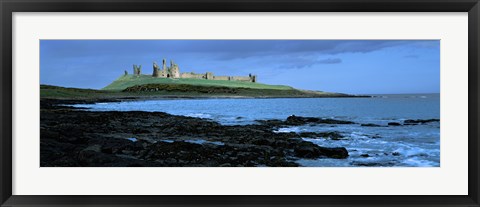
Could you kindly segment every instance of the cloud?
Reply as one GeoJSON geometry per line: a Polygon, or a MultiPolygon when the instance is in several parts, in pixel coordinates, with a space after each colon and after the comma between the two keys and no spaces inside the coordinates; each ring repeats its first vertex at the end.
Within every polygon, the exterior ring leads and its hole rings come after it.
{"type": "Polygon", "coordinates": [[[230,50],[220,54],[219,55],[218,60],[244,59],[256,57],[269,56],[287,53],[292,54],[303,54],[307,53],[321,55],[336,55],[346,53],[366,53],[381,50],[385,48],[401,46],[407,46],[421,48],[431,48],[438,47],[440,41],[434,40],[276,40],[272,41],[261,41],[261,43],[256,41],[241,41],[234,43],[230,50]],[[236,48],[235,44],[241,44],[240,48],[236,48]]]}
{"type": "Polygon", "coordinates": [[[155,56],[167,58],[173,54],[208,54],[215,57],[219,60],[246,59],[256,57],[261,57],[288,53],[292,54],[313,53],[327,55],[334,55],[344,53],[365,53],[380,50],[385,48],[398,46],[429,47],[439,47],[439,40],[41,40],[41,47],[42,51],[48,51],[51,55],[61,58],[76,58],[84,56],[108,56],[110,55],[134,57],[139,56],[155,56]]]}
{"type": "Polygon", "coordinates": [[[342,60],[338,58],[327,58],[329,59],[324,59],[317,62],[317,63],[322,64],[338,64],[342,62],[342,60]]]}
{"type": "Polygon", "coordinates": [[[342,62],[342,59],[338,58],[334,58],[318,59],[314,57],[309,57],[302,56],[298,57],[290,57],[280,58],[276,63],[278,64],[277,68],[282,69],[299,69],[311,67],[318,64],[338,64],[342,62]]]}

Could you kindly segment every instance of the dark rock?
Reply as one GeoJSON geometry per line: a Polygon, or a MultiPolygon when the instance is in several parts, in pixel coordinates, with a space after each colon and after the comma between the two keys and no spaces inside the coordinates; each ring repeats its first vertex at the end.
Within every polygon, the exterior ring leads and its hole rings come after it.
{"type": "Polygon", "coordinates": [[[438,122],[441,120],[437,119],[415,119],[417,120],[407,119],[409,120],[405,120],[404,123],[406,125],[410,125],[423,124],[433,122],[438,122]]]}
{"type": "MultiPolygon", "coordinates": [[[[316,124],[355,124],[354,122],[348,121],[331,119],[327,118],[305,117],[291,115],[284,121],[276,119],[272,120],[255,120],[258,122],[265,125],[270,126],[280,127],[281,126],[294,126],[310,124],[311,125],[316,124]]],[[[332,125],[331,127],[335,127],[336,126],[332,125]]]]}
{"type": "Polygon", "coordinates": [[[284,121],[276,119],[271,119],[273,120],[256,120],[257,123],[258,121],[258,123],[270,126],[281,126],[285,124],[284,121]]]}
{"type": "Polygon", "coordinates": [[[303,117],[292,115],[288,117],[285,122],[286,125],[302,125],[310,123],[325,124],[354,124],[354,122],[348,121],[339,120],[331,119],[324,119],[312,117],[303,117]]]}
{"type": "Polygon", "coordinates": [[[385,126],[370,123],[366,123],[368,124],[361,124],[361,126],[370,127],[383,127],[385,126]]]}
{"type": "Polygon", "coordinates": [[[344,159],[348,157],[349,156],[348,152],[345,147],[328,148],[324,147],[320,147],[321,151],[323,155],[329,158],[344,159]]]}
{"type": "Polygon", "coordinates": [[[312,159],[322,157],[320,156],[331,158],[336,158],[340,159],[348,157],[348,153],[346,149],[342,147],[340,148],[330,148],[320,147],[312,143],[308,142],[302,142],[302,143],[295,147],[294,150],[295,156],[302,158],[307,158],[312,159]]]}
{"type": "MultiPolygon", "coordinates": [[[[305,117],[289,117],[289,121],[273,120],[258,121],[262,124],[225,126],[211,120],[191,117],[177,116],[159,112],[142,112],[138,111],[118,112],[114,111],[106,112],[89,111],[58,107],[58,104],[64,104],[85,103],[85,101],[62,101],[41,99],[40,127],[40,154],[42,167],[53,166],[66,166],[71,167],[80,166],[101,167],[116,166],[121,167],[130,166],[134,167],[147,166],[196,166],[267,166],[284,167],[299,166],[294,161],[299,158],[313,159],[322,158],[348,158],[348,151],[344,148],[326,148],[302,140],[301,136],[321,137],[336,139],[343,138],[339,132],[296,133],[273,133],[274,129],[287,123],[298,124],[306,122],[318,123],[341,124],[352,123],[345,121],[305,117]],[[204,144],[189,143],[184,140],[205,140],[204,144]],[[136,137],[135,141],[127,140],[132,137],[136,137]],[[167,142],[161,140],[171,140],[167,142]]],[[[103,100],[107,102],[112,100],[103,100]]]]}
{"type": "Polygon", "coordinates": [[[334,140],[337,140],[342,138],[345,136],[343,136],[338,132],[319,132],[321,133],[315,132],[302,132],[298,134],[301,137],[305,137],[318,138],[316,137],[330,138],[334,140]]]}
{"type": "Polygon", "coordinates": [[[390,122],[389,121],[388,126],[401,126],[401,124],[397,122],[390,122]]]}
{"type": "Polygon", "coordinates": [[[402,155],[398,152],[393,152],[392,155],[395,156],[399,156],[402,155]]]}
{"type": "Polygon", "coordinates": [[[314,158],[318,158],[320,155],[320,151],[317,146],[312,143],[309,143],[305,142],[300,145],[295,147],[294,150],[295,156],[302,158],[310,158],[310,159],[314,158]]]}
{"type": "Polygon", "coordinates": [[[225,163],[220,165],[218,166],[220,167],[232,167],[230,163],[225,163]]]}
{"type": "Polygon", "coordinates": [[[370,157],[369,154],[362,154],[359,156],[364,157],[370,157]]]}
{"type": "Polygon", "coordinates": [[[147,129],[143,129],[135,128],[137,129],[133,129],[132,132],[134,134],[140,134],[149,133],[151,132],[147,129]]]}
{"type": "Polygon", "coordinates": [[[97,144],[98,145],[93,145],[86,148],[81,151],[89,151],[100,152],[101,150],[101,146],[97,144]]]}

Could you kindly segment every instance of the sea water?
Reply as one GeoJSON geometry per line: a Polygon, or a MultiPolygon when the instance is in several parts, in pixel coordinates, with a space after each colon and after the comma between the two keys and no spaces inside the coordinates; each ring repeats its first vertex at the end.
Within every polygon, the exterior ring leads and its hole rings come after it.
{"type": "Polygon", "coordinates": [[[434,167],[440,166],[440,122],[432,122],[424,124],[396,126],[386,126],[390,122],[402,123],[405,119],[440,119],[440,94],[400,94],[396,95],[377,95],[371,98],[304,98],[242,99],[183,99],[132,101],[73,105],[77,107],[85,107],[93,111],[134,111],[165,112],[171,114],[211,119],[225,125],[234,125],[255,124],[257,120],[279,119],[284,120],[290,115],[314,117],[353,121],[358,124],[339,125],[321,124],[276,128],[275,133],[298,132],[326,132],[333,131],[341,133],[345,137],[338,140],[320,138],[302,138],[324,147],[346,147],[350,156],[346,159],[334,159],[298,160],[297,162],[303,166],[376,166],[380,167],[397,166],[411,166],[434,167]],[[363,123],[378,124],[386,127],[373,127],[359,126],[363,123]]]}

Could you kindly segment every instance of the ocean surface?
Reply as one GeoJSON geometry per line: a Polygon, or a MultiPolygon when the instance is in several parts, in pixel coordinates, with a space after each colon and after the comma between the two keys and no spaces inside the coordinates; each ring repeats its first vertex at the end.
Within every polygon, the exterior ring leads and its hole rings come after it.
{"type": "Polygon", "coordinates": [[[290,115],[314,117],[353,121],[360,124],[342,125],[319,124],[279,128],[274,132],[278,133],[293,132],[325,132],[334,131],[339,132],[346,137],[339,140],[320,138],[303,138],[303,139],[325,147],[345,147],[349,152],[349,159],[334,159],[298,160],[297,162],[303,166],[363,166],[386,167],[440,167],[440,122],[431,122],[426,124],[380,127],[371,127],[359,126],[363,123],[386,125],[390,122],[402,122],[407,119],[440,119],[440,94],[399,94],[395,95],[376,95],[372,98],[286,98],[264,99],[187,99],[132,101],[112,103],[80,104],[74,105],[76,107],[86,107],[93,111],[157,111],[171,114],[212,119],[226,125],[233,125],[254,124],[256,120],[279,119],[284,120],[290,115]]]}

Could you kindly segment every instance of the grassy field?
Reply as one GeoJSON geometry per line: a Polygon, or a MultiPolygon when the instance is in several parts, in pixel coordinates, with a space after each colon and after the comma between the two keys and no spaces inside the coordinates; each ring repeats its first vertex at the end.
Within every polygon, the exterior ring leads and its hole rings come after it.
{"type": "Polygon", "coordinates": [[[253,97],[264,98],[287,97],[347,97],[347,94],[334,93],[315,91],[299,90],[289,86],[279,85],[270,85],[257,83],[234,81],[211,80],[197,79],[181,79],[159,78],[154,78],[148,75],[142,75],[138,76],[130,75],[123,75],[109,85],[100,90],[90,89],[70,88],[47,85],[41,85],[41,98],[62,99],[83,99],[87,100],[110,99],[126,99],[173,98],[177,97],[200,98],[229,97],[253,97]]]}
{"type": "Polygon", "coordinates": [[[292,89],[281,90],[275,89],[236,88],[219,86],[203,86],[184,84],[147,84],[141,85],[133,86],[121,91],[117,90],[99,90],[89,89],[69,88],[47,85],[40,85],[40,92],[41,98],[54,99],[67,99],[88,100],[111,99],[145,99],[168,98],[200,98],[243,97],[266,98],[293,97],[291,98],[312,97],[346,97],[349,95],[343,94],[292,89]]]}
{"type": "Polygon", "coordinates": [[[71,99],[77,99],[94,98],[111,97],[122,96],[122,92],[110,91],[97,90],[91,89],[69,88],[49,85],[48,85],[40,85],[40,97],[43,98],[48,98],[71,99]]]}
{"type": "Polygon", "coordinates": [[[120,91],[132,86],[150,84],[182,84],[186,85],[207,86],[214,86],[223,87],[240,88],[263,89],[288,90],[292,90],[293,88],[289,86],[279,85],[270,85],[258,83],[245,82],[235,81],[211,80],[199,79],[181,79],[159,78],[155,78],[149,75],[133,76],[135,75],[123,75],[107,86],[101,90],[120,91]]]}
{"type": "Polygon", "coordinates": [[[244,96],[255,97],[296,96],[303,96],[308,95],[300,90],[292,89],[287,89],[283,90],[275,89],[262,89],[250,88],[236,87],[214,86],[197,85],[183,84],[145,84],[143,85],[137,85],[128,88],[122,91],[127,93],[148,94],[163,93],[167,92],[171,94],[177,94],[197,96],[213,95],[232,96],[244,96]]]}

